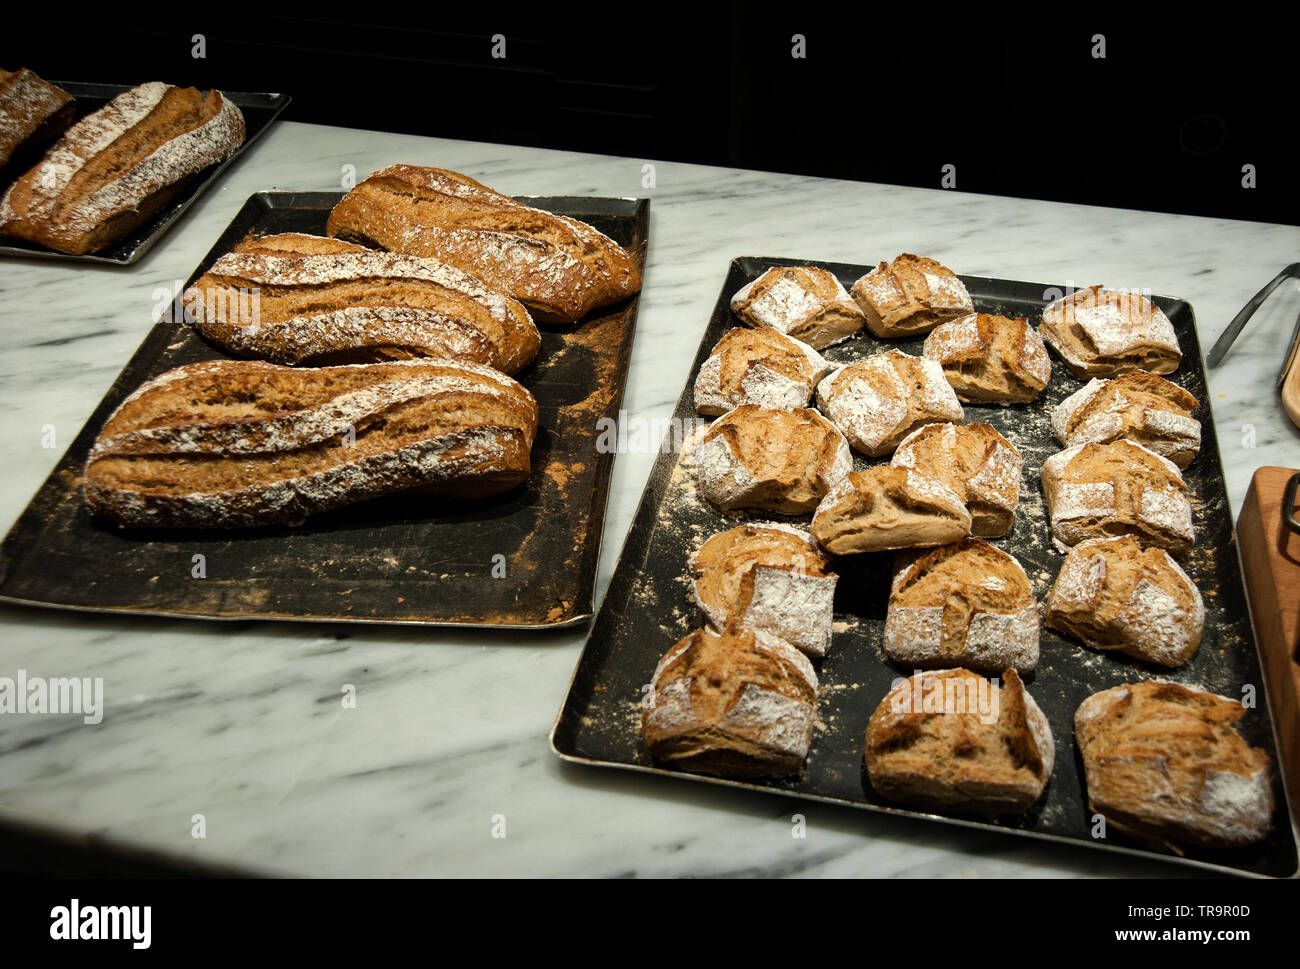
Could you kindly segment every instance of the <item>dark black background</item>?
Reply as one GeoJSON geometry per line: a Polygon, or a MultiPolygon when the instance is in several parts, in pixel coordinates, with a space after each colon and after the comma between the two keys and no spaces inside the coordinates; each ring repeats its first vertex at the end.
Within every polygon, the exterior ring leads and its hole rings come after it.
{"type": "Polygon", "coordinates": [[[1176,16],[1144,21],[1135,9],[1104,12],[1090,5],[1048,14],[1045,8],[892,6],[722,3],[563,4],[272,4],[236,1],[185,5],[130,2],[85,9],[60,7],[60,29],[5,29],[0,40],[0,64],[28,66],[51,79],[117,82],[153,81],[292,94],[288,120],[939,188],[942,165],[957,165],[957,190],[1300,225],[1291,143],[1300,118],[1282,108],[1281,92],[1295,90],[1288,26],[1222,7],[1213,17],[1182,6],[1176,16]],[[1257,188],[1242,188],[1242,165],[1256,165],[1257,188]],[[192,58],[190,37],[206,36],[206,59],[192,58]],[[790,56],[795,32],[806,36],[806,59],[790,56]],[[506,36],[506,59],[492,58],[492,35],[506,36]],[[1091,56],[1096,33],[1106,36],[1106,59],[1091,56]]]}

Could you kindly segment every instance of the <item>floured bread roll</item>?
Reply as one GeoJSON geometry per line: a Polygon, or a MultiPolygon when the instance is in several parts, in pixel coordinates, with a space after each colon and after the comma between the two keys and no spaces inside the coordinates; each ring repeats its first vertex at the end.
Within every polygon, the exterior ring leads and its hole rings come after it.
{"type": "Polygon", "coordinates": [[[830,569],[830,559],[806,531],[775,523],[746,524],[711,536],[692,557],[689,564],[696,576],[693,586],[695,599],[714,627],[722,628],[731,620],[775,635],[813,657],[825,656],[831,640],[834,594],[837,577],[830,569]]]}
{"type": "Polygon", "coordinates": [[[1165,314],[1148,299],[1136,293],[1104,291],[1098,284],[1050,303],[1043,311],[1040,334],[1058,353],[1074,375],[1081,378],[1112,376],[1139,369],[1158,374],[1166,374],[1176,369],[1181,361],[1181,354],[1172,324],[1165,314]]]}
{"type": "Polygon", "coordinates": [[[813,409],[772,410],[747,403],[718,418],[709,428],[696,452],[699,493],[724,511],[749,507],[794,515],[812,511],[835,483],[852,469],[852,456],[845,438],[827,419],[813,409]]]}
{"type": "Polygon", "coordinates": [[[988,423],[961,424],[927,424],[913,432],[900,444],[891,461],[894,466],[911,468],[938,480],[949,487],[961,498],[972,518],[971,533],[978,536],[995,537],[1004,535],[1010,530],[1018,503],[1023,460],[1018,450],[988,423]]]}
{"type": "Polygon", "coordinates": [[[903,252],[891,263],[882,262],[873,270],[856,281],[850,293],[863,312],[868,329],[877,337],[897,337],[923,334],[937,325],[973,312],[973,304],[964,284],[952,271],[935,260],[903,252]]]}
{"type": "Polygon", "coordinates": [[[892,349],[842,367],[825,377],[817,386],[817,401],[822,410],[856,449],[870,456],[889,454],[915,427],[932,422],[962,422],[963,410],[937,363],[892,349]]]}
{"type": "Polygon", "coordinates": [[[810,530],[822,546],[833,555],[940,545],[959,540],[970,533],[971,517],[958,495],[941,482],[906,468],[876,465],[861,472],[850,472],[837,483],[818,506],[810,530]]]}
{"type": "Polygon", "coordinates": [[[1133,534],[1144,544],[1158,546],[1177,553],[1188,551],[1194,540],[1191,506],[1184,480],[1175,464],[1138,444],[1122,439],[1111,443],[1077,445],[1050,456],[1042,466],[1042,483],[1055,540],[1062,547],[1071,547],[1087,539],[1133,534]]]}
{"type": "Polygon", "coordinates": [[[925,338],[922,355],[940,364],[947,380],[962,403],[1022,403],[1034,400],[1050,381],[1051,371],[1050,359],[1041,337],[1024,319],[981,313],[971,314],[938,326],[925,338]]]}
{"type": "Polygon", "coordinates": [[[1052,429],[1057,438],[1067,446],[1091,442],[1104,443],[1124,438],[1144,446],[1170,460],[1180,468],[1186,468],[1198,453],[1200,444],[1200,422],[1189,415],[1200,404],[1195,396],[1161,377],[1143,370],[1134,370],[1110,380],[1094,379],[1059,404],[1052,412],[1052,429]]]}
{"type": "Polygon", "coordinates": [[[1156,548],[1143,549],[1135,536],[1084,540],[1069,551],[1047,601],[1046,624],[1099,650],[1113,651],[1171,668],[1187,662],[1197,652],[1203,633],[1206,613],[1200,592],[1188,576],[1164,550],[1156,548]]]}
{"type": "Polygon", "coordinates": [[[710,630],[694,630],[671,648],[658,664],[642,712],[643,735],[651,756],[662,764],[688,770],[739,777],[785,774],[801,768],[810,747],[819,684],[812,666],[802,653],[770,634],[731,623],[718,634],[710,630]]]}
{"type": "Polygon", "coordinates": [[[862,313],[837,278],[827,270],[815,267],[774,267],[736,292],[731,301],[731,309],[747,326],[770,328],[819,349],[844,341],[859,331],[865,322],[862,313]]]}
{"type": "Polygon", "coordinates": [[[1074,720],[1076,741],[1084,764],[1090,811],[1103,814],[1109,826],[1138,840],[1182,855],[1184,844],[1226,849],[1263,841],[1270,829],[1274,806],[1271,781],[1271,760],[1263,749],[1248,746],[1234,726],[1247,712],[1239,701],[1161,680],[1116,686],[1088,697],[1077,709],[1074,720]]]}
{"type": "Polygon", "coordinates": [[[951,669],[917,674],[896,684],[873,712],[866,732],[865,763],[873,789],[885,799],[923,809],[989,815],[1023,813],[1040,798],[1054,767],[1054,742],[1048,722],[1013,668],[1004,671],[1001,688],[967,669],[951,669]]]}
{"type": "Polygon", "coordinates": [[[775,409],[801,408],[808,406],[817,383],[829,368],[829,364],[810,346],[772,329],[733,328],[721,338],[699,369],[694,386],[695,405],[698,412],[709,415],[720,415],[742,404],[752,404],[775,409]]]}
{"type": "Polygon", "coordinates": [[[889,660],[910,668],[949,667],[956,665],[987,673],[996,673],[1009,667],[1021,673],[1033,672],[1039,660],[1039,621],[1037,605],[1027,574],[1016,559],[978,538],[970,538],[923,553],[903,553],[893,579],[884,633],[884,650],[889,660]]]}

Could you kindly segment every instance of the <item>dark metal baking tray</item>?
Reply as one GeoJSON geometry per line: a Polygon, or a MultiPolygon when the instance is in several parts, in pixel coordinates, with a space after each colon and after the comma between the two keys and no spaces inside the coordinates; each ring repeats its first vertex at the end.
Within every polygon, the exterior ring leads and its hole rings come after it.
{"type": "MultiPolygon", "coordinates": [[[[1184,354],[1182,365],[1170,378],[1201,400],[1202,450],[1185,474],[1194,502],[1197,542],[1184,564],[1204,595],[1207,613],[1205,638],[1195,658],[1182,669],[1167,671],[1089,650],[1043,627],[1040,665],[1025,685],[1049,718],[1056,743],[1056,765],[1043,799],[1020,819],[991,821],[946,816],[894,806],[873,792],[862,765],[867,720],[896,677],[912,673],[885,660],[881,643],[893,558],[870,554],[837,558],[836,626],[828,656],[819,663],[819,725],[803,774],[786,778],[741,782],[655,767],[640,737],[640,702],[657,661],[675,641],[705,621],[690,597],[686,560],[701,541],[747,517],[782,520],[769,514],[724,516],[695,493],[693,470],[681,452],[660,453],[552,734],[553,750],[567,760],[829,802],[857,808],[1156,857],[1170,857],[1128,841],[1113,831],[1105,841],[1092,839],[1081,763],[1073,739],[1073,710],[1089,694],[1133,679],[1164,678],[1240,698],[1243,684],[1253,684],[1258,706],[1243,719],[1243,734],[1277,761],[1275,737],[1248,612],[1192,307],[1180,298],[1153,297],[1173,322],[1184,354]]],[[[1021,560],[1041,603],[1065,557],[1052,546],[1038,476],[1044,458],[1060,449],[1050,430],[1050,409],[1081,385],[1054,356],[1052,382],[1035,404],[1006,407],[964,406],[967,421],[989,421],[1014,443],[1026,458],[1020,505],[1011,534],[993,543],[1021,560]]],[[[773,265],[821,265],[849,286],[872,266],[751,257],[734,260],[673,417],[684,422],[695,418],[692,396],[693,375],[723,332],[739,323],[729,311],[730,296],[773,265]]],[[[1279,779],[1275,776],[1276,826],[1266,843],[1237,852],[1191,852],[1182,862],[1218,870],[1287,877],[1297,870],[1296,844],[1279,779]]],[[[1039,320],[1048,285],[964,276],[977,310],[1039,320]]],[[[880,341],[865,332],[825,354],[841,364],[893,346],[918,355],[922,340],[880,341]]],[[[870,463],[855,454],[858,469],[870,463]]]]}
{"type": "MultiPolygon", "coordinates": [[[[614,454],[597,446],[599,419],[618,415],[629,365],[638,297],[593,313],[577,327],[543,329],[539,358],[516,377],[538,398],[541,425],[532,455],[533,469],[528,485],[499,498],[459,503],[413,495],[376,499],[310,518],[301,527],[219,531],[133,532],[94,521],[84,509],[81,479],[83,463],[98,430],[115,407],[141,383],[175,366],[227,355],[203,340],[179,312],[163,315],[0,546],[0,599],[44,606],[205,618],[358,621],[550,629],[589,619],[614,454]],[[191,577],[193,555],[205,555],[206,578],[191,577]],[[504,577],[494,578],[493,567],[504,565],[504,577]]],[[[337,192],[263,192],[250,198],[190,278],[190,282],[244,237],[289,231],[323,234],[329,211],[342,196],[337,192]]],[[[643,267],[648,242],[648,200],[555,197],[529,199],[529,204],[586,221],[632,250],[643,267]]]]}
{"type": "MultiPolygon", "coordinates": [[[[61,253],[33,243],[7,239],[0,243],[0,255],[122,265],[134,264],[155,244],[202,193],[260,137],[266,132],[291,101],[287,94],[222,91],[240,109],[245,120],[246,134],[244,142],[231,157],[196,174],[190,187],[122,240],[101,251],[78,255],[61,253]]],[[[53,81],[76,99],[78,120],[135,86],[125,85],[53,81]]],[[[1,194],[9,185],[0,185],[1,194]]]]}

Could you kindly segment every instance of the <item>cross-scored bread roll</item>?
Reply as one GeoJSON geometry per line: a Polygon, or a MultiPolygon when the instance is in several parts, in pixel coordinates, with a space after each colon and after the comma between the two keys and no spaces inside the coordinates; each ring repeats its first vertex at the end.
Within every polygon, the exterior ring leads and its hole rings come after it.
{"type": "Polygon", "coordinates": [[[1196,652],[1203,636],[1205,612],[1202,596],[1190,578],[1162,548],[1142,548],[1136,537],[1128,535],[1083,541],[1069,551],[1047,600],[1046,624],[1099,650],[1113,651],[1171,668],[1187,662],[1196,652]]]}
{"type": "Polygon", "coordinates": [[[801,769],[810,748],[819,681],[805,655],[769,633],[730,623],[721,631],[695,630],[678,642],[658,663],[642,712],[643,737],[651,756],[662,764],[687,770],[738,777],[786,774],[801,769]]]}
{"type": "Polygon", "coordinates": [[[939,363],[947,380],[962,403],[1022,403],[1034,400],[1050,381],[1051,371],[1050,358],[1039,334],[1024,319],[980,313],[968,315],[940,325],[930,332],[923,344],[923,356],[939,363]]]}
{"type": "Polygon", "coordinates": [[[1186,552],[1195,540],[1191,506],[1183,476],[1172,462],[1140,445],[1123,439],[1109,443],[1076,445],[1050,456],[1043,464],[1042,481],[1055,541],[1065,549],[1087,539],[1132,534],[1144,544],[1158,546],[1176,553],[1186,552]]]}
{"type": "Polygon", "coordinates": [[[813,657],[825,656],[831,641],[834,593],[837,577],[830,569],[830,560],[806,531],[775,523],[746,524],[712,536],[693,555],[689,564],[696,577],[693,584],[694,598],[713,626],[720,629],[732,620],[771,633],[813,657]]]}
{"type": "Polygon", "coordinates": [[[1186,468],[1198,453],[1200,444],[1200,422],[1190,416],[1199,403],[1195,396],[1161,377],[1139,369],[1109,380],[1094,379],[1059,404],[1052,412],[1051,424],[1055,435],[1066,447],[1088,442],[1105,443],[1122,438],[1133,441],[1169,459],[1180,468],[1186,468]]]}
{"type": "Polygon", "coordinates": [[[972,424],[924,424],[902,441],[891,460],[891,465],[914,469],[947,485],[961,498],[972,518],[971,533],[978,536],[995,537],[1004,535],[1010,530],[1018,503],[1023,460],[1019,451],[988,423],[977,422],[972,424]]]}
{"type": "Polygon", "coordinates": [[[321,365],[429,357],[454,357],[514,374],[533,360],[540,347],[540,335],[523,304],[489,289],[476,278],[436,259],[371,250],[332,238],[288,233],[244,242],[220,259],[186,291],[181,301],[199,331],[211,341],[237,355],[290,365],[321,365]]]}
{"type": "Polygon", "coordinates": [[[865,763],[872,788],[885,799],[917,808],[989,816],[1024,813],[1041,797],[1054,766],[1054,742],[1048,721],[1012,668],[1003,673],[1001,687],[964,668],[919,673],[896,684],[872,713],[866,733],[865,763]]]}
{"type": "Polygon", "coordinates": [[[1271,760],[1264,750],[1247,745],[1234,726],[1246,713],[1239,701],[1169,682],[1148,681],[1121,685],[1094,694],[1081,703],[1074,716],[1076,742],[1084,763],[1089,809],[1104,816],[1108,825],[1141,841],[1182,855],[1186,844],[1220,849],[1238,847],[1262,841],[1270,831],[1274,806],[1271,781],[1271,760]]]}
{"type": "Polygon", "coordinates": [[[258,361],[209,361],[179,367],[145,383],[119,406],[98,435],[85,466],[85,499],[91,512],[134,527],[220,528],[299,523],[307,516],[364,499],[415,490],[455,497],[480,497],[508,490],[527,480],[538,417],[537,403],[525,388],[492,368],[446,360],[418,360],[312,369],[283,367],[258,361]]]}
{"type": "Polygon", "coordinates": [[[695,405],[698,412],[710,415],[720,415],[742,404],[752,404],[771,409],[801,408],[808,406],[817,383],[829,367],[820,354],[807,345],[770,328],[750,329],[737,327],[727,332],[719,341],[699,369],[694,386],[695,405]]]}
{"type": "Polygon", "coordinates": [[[810,529],[823,548],[835,555],[941,545],[960,540],[970,533],[971,517],[957,494],[937,480],[906,468],[876,465],[861,472],[850,472],[835,485],[818,506],[810,529]]]}
{"type": "Polygon", "coordinates": [[[746,508],[796,515],[812,511],[836,482],[852,469],[852,456],[845,438],[826,418],[813,409],[772,410],[746,403],[713,421],[695,452],[698,469],[698,485],[701,495],[724,511],[746,508]]]}
{"type": "Polygon", "coordinates": [[[959,666],[990,674],[1009,668],[1025,674],[1035,670],[1039,657],[1039,616],[1029,577],[1016,559],[978,538],[970,538],[923,553],[901,554],[892,584],[883,639],[886,657],[910,669],[959,666]]]}
{"type": "Polygon", "coordinates": [[[889,454],[915,427],[932,422],[962,422],[963,410],[937,363],[892,349],[842,367],[825,377],[817,386],[817,401],[822,410],[856,449],[869,456],[889,454]]]}
{"type": "Polygon", "coordinates": [[[897,337],[923,334],[940,324],[973,312],[973,304],[965,285],[950,269],[933,259],[902,253],[890,263],[882,262],[873,270],[856,281],[850,293],[864,314],[868,330],[878,337],[897,337]]]}
{"type": "Polygon", "coordinates": [[[844,341],[859,331],[865,323],[861,312],[837,278],[827,270],[816,267],[773,267],[734,293],[730,306],[740,320],[750,327],[771,329],[819,349],[844,341]]]}
{"type": "Polygon", "coordinates": [[[1140,294],[1121,291],[1107,291],[1098,284],[1057,300],[1043,310],[1040,334],[1057,352],[1074,375],[1082,379],[1101,376],[1116,376],[1129,371],[1141,369],[1156,374],[1166,374],[1176,369],[1181,361],[1181,353],[1171,321],[1153,302],[1140,294]]]}
{"type": "Polygon", "coordinates": [[[578,321],[592,310],[621,301],[641,290],[641,273],[630,252],[588,224],[527,205],[499,193],[462,174],[442,169],[399,164],[375,172],[356,186],[333,208],[327,223],[327,234],[372,247],[437,259],[475,276],[491,289],[524,303],[536,319],[546,322],[578,321]]]}

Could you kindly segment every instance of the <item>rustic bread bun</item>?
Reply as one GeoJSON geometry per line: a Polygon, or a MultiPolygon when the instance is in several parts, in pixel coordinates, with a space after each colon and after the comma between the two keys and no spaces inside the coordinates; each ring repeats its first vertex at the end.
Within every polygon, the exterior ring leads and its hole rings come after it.
{"type": "Polygon", "coordinates": [[[941,482],[909,469],[889,466],[875,466],[860,472],[851,472],[838,481],[816,509],[811,530],[823,548],[835,555],[940,545],[957,541],[969,534],[972,519],[958,496],[941,482]]]}
{"type": "Polygon", "coordinates": [[[1041,338],[1025,319],[980,313],[968,315],[940,325],[930,332],[923,344],[923,356],[939,363],[947,380],[962,403],[1021,403],[1033,401],[1050,381],[1051,369],[1050,358],[1041,338]]]}
{"type": "Polygon", "coordinates": [[[75,101],[68,92],[44,80],[25,67],[13,72],[0,69],[0,185],[7,185],[11,179],[39,160],[40,153],[75,120],[75,101]]]}
{"type": "Polygon", "coordinates": [[[774,635],[813,657],[825,656],[831,640],[834,594],[837,577],[830,569],[830,559],[806,531],[775,523],[746,524],[711,536],[692,557],[688,566],[696,576],[693,584],[694,598],[713,626],[720,629],[733,620],[774,635]]]}
{"type": "Polygon", "coordinates": [[[862,314],[837,278],[827,270],[815,267],[774,267],[736,292],[731,301],[731,309],[748,327],[769,328],[819,349],[844,341],[859,331],[864,323],[862,314]]]}
{"type": "Polygon", "coordinates": [[[891,589],[883,640],[885,654],[891,661],[912,669],[960,666],[990,674],[1009,668],[1025,674],[1035,670],[1039,657],[1039,616],[1029,577],[1016,559],[978,538],[969,538],[925,552],[900,554],[891,589]]]}
{"type": "Polygon", "coordinates": [[[698,469],[698,485],[701,495],[724,511],[746,508],[796,515],[813,511],[832,486],[852,468],[852,457],[846,441],[830,422],[813,409],[772,410],[747,403],[718,418],[709,428],[695,453],[698,469]]]}
{"type": "Polygon", "coordinates": [[[920,673],[898,682],[873,712],[866,732],[865,763],[872,788],[885,799],[920,809],[991,816],[1023,813],[1039,799],[1054,769],[1054,742],[1047,719],[1026,690],[1014,669],[1004,671],[1001,688],[967,669],[952,669],[920,673]]]}
{"type": "Polygon", "coordinates": [[[882,262],[873,270],[859,279],[851,289],[851,295],[865,316],[867,328],[878,337],[899,337],[923,334],[940,324],[973,312],[973,304],[964,284],[952,271],[935,260],[903,252],[891,263],[882,262]]]}
{"type": "Polygon", "coordinates": [[[817,400],[821,409],[856,449],[869,456],[887,455],[915,428],[926,423],[951,421],[959,423],[964,419],[961,406],[937,363],[891,349],[842,367],[825,377],[817,386],[817,400]]]}
{"type": "Polygon", "coordinates": [[[1178,368],[1181,355],[1172,323],[1150,300],[1136,293],[1105,291],[1097,284],[1050,303],[1043,311],[1039,333],[1057,352],[1074,375],[1082,379],[1117,375],[1139,369],[1164,375],[1178,368]]]}
{"type": "Polygon", "coordinates": [[[733,328],[721,338],[699,369],[694,386],[695,405],[698,412],[709,415],[720,415],[742,404],[752,404],[771,409],[803,408],[808,405],[816,385],[830,365],[810,346],[770,328],[759,329],[733,328]]]}
{"type": "Polygon", "coordinates": [[[1144,544],[1158,546],[1179,554],[1189,550],[1194,540],[1191,506],[1184,480],[1175,464],[1138,444],[1122,439],[1111,443],[1076,445],[1049,457],[1042,466],[1042,481],[1055,541],[1063,550],[1084,540],[1133,534],[1144,544]]]}
{"type": "Polygon", "coordinates": [[[314,369],[282,367],[258,361],[209,361],[176,368],[140,386],[109,418],[90,451],[85,470],[85,498],[90,511],[136,527],[226,528],[299,523],[307,516],[361,500],[413,490],[456,497],[481,497],[511,489],[527,480],[538,409],[527,389],[493,369],[445,360],[424,360],[314,369]]]}
{"type": "Polygon", "coordinates": [[[1168,459],[1181,468],[1186,468],[1198,453],[1200,444],[1200,422],[1190,416],[1199,403],[1195,396],[1162,377],[1140,370],[1134,370],[1110,380],[1094,379],[1063,401],[1053,410],[1051,421],[1054,434],[1066,447],[1089,442],[1104,443],[1123,438],[1142,445],[1168,459]]]}
{"type": "Polygon", "coordinates": [[[658,663],[642,712],[642,732],[651,757],[666,766],[733,777],[744,777],[785,774],[801,769],[810,747],[817,700],[818,679],[807,658],[777,637],[736,624],[729,624],[720,632],[696,629],[677,643],[658,663]]]}
{"type": "Polygon", "coordinates": [[[1201,594],[1189,577],[1162,548],[1143,549],[1135,536],[1124,536],[1083,541],[1070,550],[1048,597],[1046,619],[1047,625],[1102,651],[1113,651],[1171,668],[1187,662],[1198,649],[1204,629],[1205,611],[1201,594]]]}
{"type": "Polygon", "coordinates": [[[1274,806],[1271,784],[1271,760],[1264,750],[1246,745],[1234,725],[1246,712],[1238,701],[1168,682],[1149,681],[1122,685],[1091,695],[1078,707],[1074,720],[1076,741],[1084,764],[1090,810],[1104,816],[1108,825],[1141,841],[1182,855],[1185,844],[1217,848],[1239,847],[1264,840],[1270,829],[1274,806]]]}
{"type": "Polygon", "coordinates": [[[231,156],[244,141],[245,127],[241,111],[218,91],[202,92],[152,81],[125,92],[69,128],[35,167],[17,180],[0,200],[0,235],[35,242],[64,253],[79,254],[102,249],[126,236],[158,211],[201,171],[231,156]]]}
{"type": "Polygon", "coordinates": [[[436,259],[481,279],[489,288],[524,303],[535,318],[544,322],[574,322],[594,310],[626,299],[641,289],[641,274],[631,253],[584,222],[531,207],[499,193],[462,174],[442,169],[398,164],[375,172],[356,186],[333,208],[327,223],[327,234],[372,247],[436,259]]]}
{"type": "Polygon", "coordinates": [[[182,302],[197,329],[209,340],[236,355],[289,365],[355,363],[422,357],[450,357],[490,366],[512,375],[532,361],[540,348],[540,335],[523,304],[492,291],[474,277],[434,259],[372,250],[334,239],[292,233],[247,241],[222,257],[183,294],[182,302]],[[245,293],[258,292],[255,304],[245,293]]]}
{"type": "Polygon", "coordinates": [[[947,485],[961,498],[972,518],[971,533],[978,536],[995,537],[1004,535],[1010,530],[1018,504],[1023,458],[1015,447],[988,423],[958,424],[927,424],[912,432],[898,447],[891,461],[891,465],[914,469],[947,485]]]}

